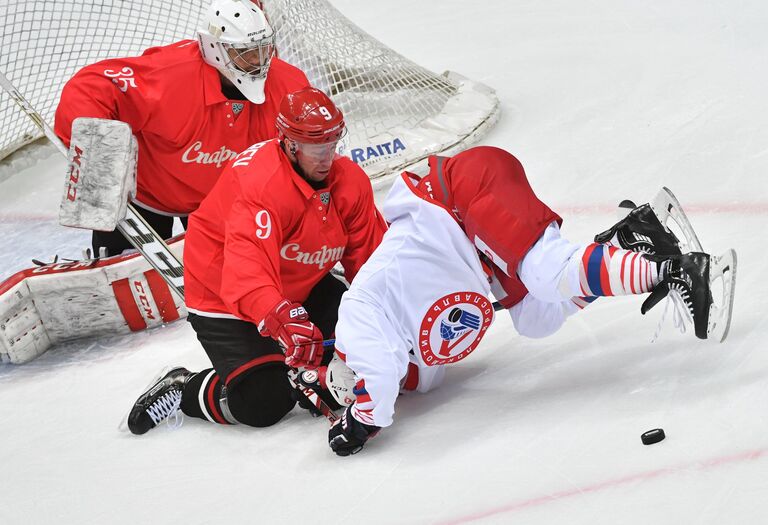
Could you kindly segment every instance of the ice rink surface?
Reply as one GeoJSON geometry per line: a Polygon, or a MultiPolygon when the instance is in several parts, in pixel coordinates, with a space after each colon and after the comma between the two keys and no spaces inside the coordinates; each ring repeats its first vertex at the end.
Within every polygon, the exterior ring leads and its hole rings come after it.
{"type": "MultiPolygon", "coordinates": [[[[762,65],[768,53],[768,4],[754,0],[713,2],[551,1],[393,1],[376,3],[335,0],[334,4],[362,28],[412,60],[438,73],[448,68],[494,87],[502,102],[502,119],[483,143],[507,148],[520,158],[538,195],[565,218],[564,235],[583,243],[615,222],[615,205],[624,197],[645,203],[664,184],[678,195],[707,251],[738,250],[739,267],[734,318],[729,339],[720,345],[675,332],[668,320],[658,342],[650,343],[662,309],[640,316],[640,298],[600,299],[548,340],[527,340],[516,335],[506,314],[499,316],[476,353],[449,369],[446,383],[432,394],[400,396],[395,422],[355,457],[337,458],[326,445],[327,423],[297,409],[273,428],[219,427],[189,418],[176,432],[161,427],[140,438],[118,432],[117,425],[150,378],[163,366],[176,363],[194,370],[209,365],[189,326],[182,322],[146,333],[63,345],[26,366],[0,366],[2,478],[0,493],[0,524],[179,523],[444,524],[448,523],[583,524],[755,524],[768,522],[768,286],[765,253],[768,212],[768,70],[762,65]],[[669,437],[658,445],[642,446],[641,432],[662,426],[669,437]]],[[[28,266],[31,257],[77,256],[88,243],[87,234],[57,227],[55,217],[64,173],[64,161],[52,156],[0,182],[0,279],[28,266]]]]}

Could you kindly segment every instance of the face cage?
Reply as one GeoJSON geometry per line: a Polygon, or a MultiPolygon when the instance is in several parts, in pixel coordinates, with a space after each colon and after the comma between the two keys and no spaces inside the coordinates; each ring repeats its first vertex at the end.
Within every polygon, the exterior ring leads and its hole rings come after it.
{"type": "Polygon", "coordinates": [[[343,151],[346,147],[346,142],[345,138],[347,134],[347,130],[345,127],[340,135],[334,141],[322,144],[304,143],[297,140],[294,140],[297,146],[297,151],[302,155],[315,160],[323,160],[336,153],[343,154],[343,151]]]}
{"type": "Polygon", "coordinates": [[[259,40],[258,42],[245,44],[237,44],[221,43],[223,49],[226,55],[229,59],[225,65],[226,68],[238,74],[245,75],[257,78],[266,78],[269,67],[274,54],[274,36],[259,40]],[[239,59],[244,63],[248,64],[248,70],[235,63],[235,59],[239,59]],[[255,58],[259,63],[254,63],[255,58]]]}

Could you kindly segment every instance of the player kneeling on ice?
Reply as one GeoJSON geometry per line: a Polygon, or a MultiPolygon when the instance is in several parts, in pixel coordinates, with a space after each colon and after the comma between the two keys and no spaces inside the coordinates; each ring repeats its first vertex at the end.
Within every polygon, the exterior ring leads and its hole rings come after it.
{"type": "Polygon", "coordinates": [[[298,397],[287,374],[290,367],[311,369],[296,377],[312,384],[326,404],[339,409],[334,397],[322,388],[333,350],[324,351],[323,337],[331,337],[336,323],[338,304],[347,286],[329,272],[340,261],[351,280],[382,239],[386,226],[375,206],[370,181],[362,169],[346,157],[336,155],[336,146],[346,130],[342,113],[324,93],[308,87],[284,97],[276,123],[279,138],[252,145],[229,163],[213,190],[190,217],[184,253],[187,317],[214,367],[194,374],[181,367],[160,376],[136,402],[126,421],[133,434],[143,434],[181,409],[183,414],[221,424],[240,423],[261,428],[275,424],[294,407],[297,398],[313,410],[306,399],[298,397]]]}
{"type": "Polygon", "coordinates": [[[719,258],[704,254],[673,194],[663,190],[655,202],[634,208],[626,218],[585,246],[573,244],[560,236],[561,218],[534,195],[520,162],[505,150],[476,146],[451,158],[431,157],[429,174],[421,179],[407,172],[395,181],[382,210],[390,226],[380,246],[360,270],[340,303],[336,349],[357,377],[356,399],[329,431],[330,447],[341,457],[358,452],[380,428],[392,425],[395,401],[402,390],[428,391],[442,382],[446,365],[463,359],[477,347],[494,318],[493,294],[508,311],[518,332],[527,337],[544,337],[557,331],[565,319],[600,296],[651,293],[640,310],[644,313],[667,295],[693,324],[698,338],[724,340],[729,326],[735,270],[735,253],[731,250],[719,258]],[[723,277],[724,297],[719,306],[713,303],[709,284],[717,277],[723,277]],[[685,240],[682,244],[665,224],[671,216],[683,229],[685,240]]]}

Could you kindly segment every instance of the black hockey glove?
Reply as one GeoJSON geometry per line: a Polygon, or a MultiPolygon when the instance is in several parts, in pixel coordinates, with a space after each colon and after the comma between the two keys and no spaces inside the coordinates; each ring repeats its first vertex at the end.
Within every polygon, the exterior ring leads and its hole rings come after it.
{"type": "Polygon", "coordinates": [[[375,436],[379,432],[380,427],[364,424],[355,419],[351,412],[351,407],[347,407],[344,412],[341,418],[336,421],[329,431],[329,445],[334,452],[340,456],[347,456],[358,453],[363,447],[367,440],[375,436]]]}

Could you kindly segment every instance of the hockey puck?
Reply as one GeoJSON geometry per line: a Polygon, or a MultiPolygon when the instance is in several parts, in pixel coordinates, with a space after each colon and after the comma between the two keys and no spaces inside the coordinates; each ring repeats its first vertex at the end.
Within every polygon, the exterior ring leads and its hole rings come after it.
{"type": "Polygon", "coordinates": [[[665,433],[663,429],[657,428],[643,433],[641,436],[642,443],[645,445],[649,445],[657,443],[665,439],[665,433]]]}

